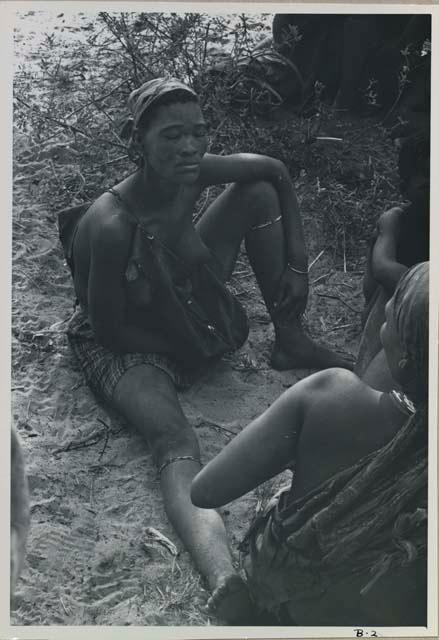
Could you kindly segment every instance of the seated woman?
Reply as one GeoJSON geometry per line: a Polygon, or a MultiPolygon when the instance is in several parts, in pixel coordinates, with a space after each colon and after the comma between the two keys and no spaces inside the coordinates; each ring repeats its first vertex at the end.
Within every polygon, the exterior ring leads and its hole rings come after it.
{"type": "Polygon", "coordinates": [[[411,266],[429,259],[429,201],[430,167],[429,132],[422,131],[404,138],[399,151],[398,163],[401,193],[409,201],[405,206],[395,207],[383,213],[379,219],[369,255],[367,268],[363,285],[366,302],[364,329],[354,370],[364,381],[379,390],[391,390],[393,383],[380,342],[379,332],[384,319],[384,309],[387,302],[393,294],[399,279],[411,266]]]}
{"type": "Polygon", "coordinates": [[[294,466],[293,482],[272,500],[265,511],[256,518],[245,540],[243,562],[251,595],[259,609],[271,611],[282,624],[313,625],[383,626],[426,625],[427,416],[428,330],[428,262],[414,267],[402,277],[393,296],[386,306],[386,321],[381,328],[381,338],[391,373],[404,392],[379,392],[367,385],[353,373],[338,368],[317,373],[295,384],[238,435],[195,478],[191,492],[192,501],[196,506],[210,509],[230,502],[289,467],[294,466]]]}
{"type": "Polygon", "coordinates": [[[161,78],[149,81],[132,93],[128,102],[132,112],[130,149],[139,162],[138,170],[98,198],[90,207],[80,207],[60,213],[60,234],[73,275],[79,307],[69,325],[68,338],[92,390],[136,428],[149,444],[160,474],[162,492],[168,517],[214,593],[221,617],[233,620],[232,599],[243,610],[236,593],[244,588],[233,567],[222,520],[216,512],[197,509],[190,501],[190,483],[200,468],[200,454],[197,439],[181,409],[176,390],[190,386],[197,373],[226,352],[239,348],[247,338],[248,326],[244,310],[223,284],[231,277],[242,239],[273,322],[276,336],[271,362],[274,368],[350,366],[350,362],[316,344],[302,332],[301,321],[308,294],[307,258],[299,209],[293,186],[285,165],[273,158],[248,154],[217,156],[207,153],[207,128],[195,92],[177,80],[161,78]],[[210,185],[232,183],[209,207],[195,228],[193,221],[195,204],[202,191],[210,185]]]}

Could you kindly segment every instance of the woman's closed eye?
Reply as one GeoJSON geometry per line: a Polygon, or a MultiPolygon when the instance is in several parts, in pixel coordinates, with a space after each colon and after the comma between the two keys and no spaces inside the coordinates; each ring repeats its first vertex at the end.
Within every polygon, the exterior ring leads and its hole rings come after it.
{"type": "MultiPolygon", "coordinates": [[[[162,135],[168,140],[177,140],[181,138],[185,133],[184,129],[176,128],[170,128],[162,132],[162,135]]],[[[191,133],[194,137],[201,138],[205,137],[207,134],[207,127],[204,125],[198,125],[193,129],[191,133]]]]}
{"type": "Polygon", "coordinates": [[[163,136],[168,140],[177,140],[181,137],[183,133],[182,130],[176,129],[169,129],[162,133],[163,136]]]}

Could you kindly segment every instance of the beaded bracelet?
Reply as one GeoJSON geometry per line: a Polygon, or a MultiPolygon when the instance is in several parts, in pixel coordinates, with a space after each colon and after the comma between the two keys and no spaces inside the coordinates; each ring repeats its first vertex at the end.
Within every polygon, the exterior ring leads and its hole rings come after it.
{"type": "Polygon", "coordinates": [[[302,275],[308,275],[309,271],[309,267],[305,270],[301,270],[294,267],[289,263],[288,262],[287,266],[289,269],[295,273],[302,275]]]}

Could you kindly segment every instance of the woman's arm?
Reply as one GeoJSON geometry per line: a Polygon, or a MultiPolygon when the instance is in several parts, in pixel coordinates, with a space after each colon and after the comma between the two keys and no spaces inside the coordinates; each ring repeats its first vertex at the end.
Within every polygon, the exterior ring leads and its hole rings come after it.
{"type": "Polygon", "coordinates": [[[125,224],[121,223],[116,215],[109,215],[105,221],[100,220],[98,215],[91,232],[91,253],[88,289],[88,305],[90,320],[96,335],[97,340],[104,346],[115,352],[121,353],[138,352],[143,353],[152,352],[170,352],[171,348],[160,334],[153,335],[151,331],[143,331],[139,326],[127,324],[126,303],[124,285],[125,271],[130,249],[131,235],[125,224]]]}
{"type": "MultiPolygon", "coordinates": [[[[382,393],[367,386],[353,372],[336,368],[322,371],[301,380],[278,398],[261,416],[257,418],[221,451],[195,478],[192,485],[191,498],[195,505],[204,508],[216,508],[234,500],[282,471],[294,460],[295,472],[293,490],[296,497],[303,495],[341,470],[350,466],[362,457],[382,446],[392,437],[402,424],[389,419],[388,412],[384,413],[381,404],[382,393]]],[[[405,417],[396,410],[390,400],[392,415],[396,412],[403,422],[405,417]]]]}
{"type": "Polygon", "coordinates": [[[315,387],[321,374],[316,374],[299,382],[284,393],[261,415],[254,420],[211,461],[201,471],[196,477],[192,485],[191,496],[193,502],[196,506],[204,508],[217,508],[241,496],[282,471],[294,460],[297,443],[303,423],[311,389],[315,387]]]}
{"type": "Polygon", "coordinates": [[[385,289],[389,296],[393,295],[394,291],[399,280],[403,274],[407,271],[407,267],[397,261],[397,252],[400,218],[404,210],[400,207],[395,207],[383,213],[379,219],[377,227],[378,233],[372,252],[372,272],[375,278],[385,289]]]}
{"type": "Polygon", "coordinates": [[[226,156],[219,156],[207,153],[202,160],[200,178],[202,188],[215,184],[221,184],[260,181],[267,181],[272,183],[276,189],[278,194],[287,244],[288,260],[293,266],[300,270],[307,270],[308,261],[299,206],[293,185],[286,166],[279,160],[266,156],[245,153],[226,156]]]}

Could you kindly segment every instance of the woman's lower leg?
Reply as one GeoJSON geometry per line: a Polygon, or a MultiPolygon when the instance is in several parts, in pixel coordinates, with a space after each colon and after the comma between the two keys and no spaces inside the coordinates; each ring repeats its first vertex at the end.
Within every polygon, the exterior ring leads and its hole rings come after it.
{"type": "MultiPolygon", "coordinates": [[[[247,588],[235,571],[223,522],[219,514],[214,510],[199,509],[192,504],[190,494],[192,480],[200,469],[198,441],[182,410],[174,387],[169,377],[156,368],[148,366],[138,366],[127,371],[119,382],[114,395],[114,407],[131,423],[150,446],[157,468],[161,469],[160,478],[165,509],[171,523],[214,595],[227,584],[234,584],[236,597],[244,613],[248,613],[250,603],[247,588]]],[[[234,621],[239,613],[232,604],[223,607],[219,600],[216,604],[222,619],[234,621]]]]}
{"type": "Polygon", "coordinates": [[[276,337],[271,362],[273,367],[279,369],[304,368],[353,367],[350,360],[316,344],[303,332],[300,313],[296,307],[297,301],[292,300],[291,307],[283,309],[281,314],[277,312],[274,306],[279,290],[279,286],[288,262],[288,255],[278,195],[273,186],[267,182],[255,182],[246,184],[235,184],[225,190],[210,206],[197,225],[197,229],[206,244],[215,254],[223,267],[223,279],[228,280],[232,273],[242,240],[245,239],[248,257],[255,274],[264,300],[274,324],[276,337]]]}
{"type": "Polygon", "coordinates": [[[246,585],[234,568],[225,528],[222,518],[215,510],[197,508],[191,503],[190,493],[192,481],[200,469],[200,464],[194,460],[174,458],[172,462],[166,465],[161,474],[161,486],[166,512],[170,521],[201,574],[205,579],[212,594],[209,603],[212,610],[217,616],[231,623],[251,623],[253,608],[246,585]]]}
{"type": "Polygon", "coordinates": [[[276,369],[307,368],[352,367],[351,360],[329,350],[310,339],[303,331],[301,316],[297,311],[293,299],[290,306],[278,312],[275,307],[280,281],[288,263],[286,240],[282,223],[279,219],[280,213],[279,201],[274,188],[265,186],[259,188],[261,192],[257,197],[249,198],[247,202],[250,220],[249,227],[245,235],[245,241],[247,254],[261,290],[265,303],[273,321],[275,332],[275,342],[271,358],[271,364],[276,369]],[[265,216],[266,223],[262,222],[265,216]]]}
{"type": "Polygon", "coordinates": [[[235,573],[229,548],[224,524],[219,514],[214,510],[199,509],[192,504],[190,497],[190,490],[193,479],[200,470],[200,466],[197,462],[188,460],[177,460],[164,468],[160,479],[165,508],[170,521],[195,562],[199,570],[206,579],[211,589],[215,589],[221,577],[235,573]]]}

